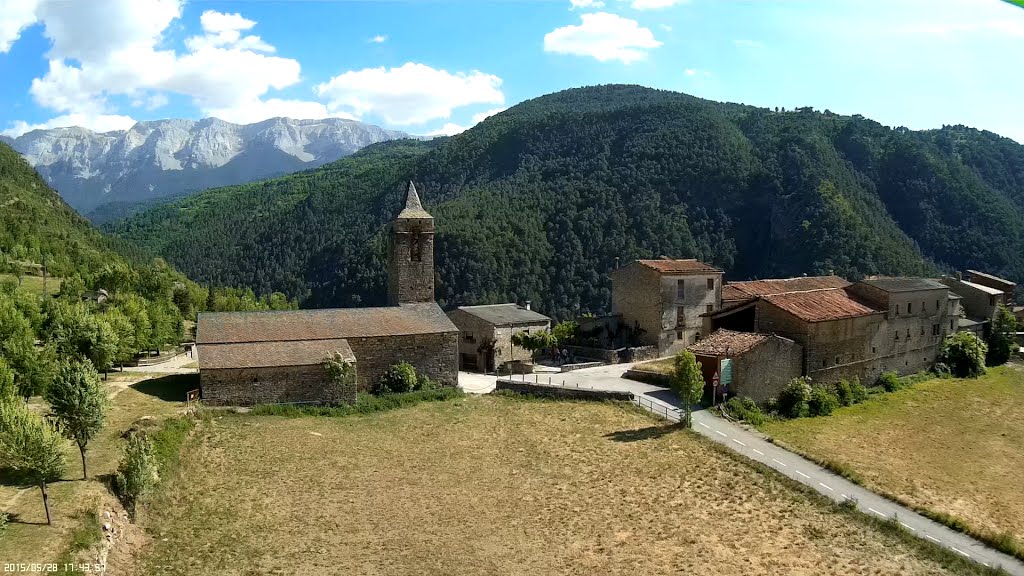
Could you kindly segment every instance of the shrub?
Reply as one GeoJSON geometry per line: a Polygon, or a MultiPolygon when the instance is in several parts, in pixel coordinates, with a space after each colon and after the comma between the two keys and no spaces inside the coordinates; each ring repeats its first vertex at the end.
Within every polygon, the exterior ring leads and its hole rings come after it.
{"type": "Polygon", "coordinates": [[[933,370],[936,375],[941,378],[947,378],[951,376],[951,372],[950,367],[946,364],[942,362],[937,362],[934,367],[933,370]]]}
{"type": "Polygon", "coordinates": [[[834,392],[840,406],[849,406],[855,403],[850,382],[846,380],[841,380],[833,385],[834,392]]]}
{"type": "Polygon", "coordinates": [[[419,403],[433,401],[442,401],[464,397],[464,393],[459,388],[451,387],[444,387],[434,390],[423,390],[401,394],[391,394],[380,396],[360,394],[356,403],[351,405],[325,405],[321,406],[305,405],[261,405],[253,407],[250,413],[254,415],[269,415],[291,417],[316,416],[335,417],[343,417],[358,414],[368,414],[411,406],[419,403]]]}
{"type": "Polygon", "coordinates": [[[403,361],[391,366],[381,377],[376,384],[374,391],[375,394],[405,393],[415,390],[417,383],[417,375],[414,367],[407,362],[403,361]]]}
{"type": "Polygon", "coordinates": [[[868,396],[868,389],[860,382],[859,378],[855,378],[848,383],[849,385],[853,404],[857,404],[865,401],[868,396]]]}
{"type": "Polygon", "coordinates": [[[414,389],[417,391],[430,391],[438,389],[440,386],[433,380],[425,375],[421,374],[417,376],[416,384],[414,389]]]}
{"type": "Polygon", "coordinates": [[[807,405],[810,416],[826,416],[831,414],[835,409],[839,407],[839,400],[829,386],[813,386],[807,405]]]}
{"type": "Polygon", "coordinates": [[[896,373],[892,371],[882,372],[877,381],[877,385],[883,387],[887,392],[891,392],[901,389],[902,385],[896,373]]]}
{"type": "Polygon", "coordinates": [[[790,418],[795,418],[807,416],[809,412],[808,403],[811,396],[811,387],[809,378],[805,377],[799,377],[794,379],[780,392],[777,402],[777,407],[780,414],[785,417],[790,418]]]}
{"type": "Polygon", "coordinates": [[[755,402],[748,397],[732,397],[723,406],[724,410],[734,417],[756,426],[764,423],[767,419],[755,402]]]}
{"type": "Polygon", "coordinates": [[[152,442],[144,434],[131,434],[128,438],[114,480],[115,491],[131,517],[135,518],[138,504],[155,486],[159,479],[156,458],[154,454],[152,442]]]}
{"type": "Polygon", "coordinates": [[[987,342],[988,346],[985,362],[989,366],[995,366],[1005,364],[1017,348],[1016,337],[1017,324],[1014,315],[1006,306],[999,305],[992,326],[992,330],[987,342]]]}
{"type": "Polygon", "coordinates": [[[987,353],[987,345],[971,332],[961,332],[945,337],[940,350],[939,360],[950,368],[953,375],[960,377],[975,377],[985,373],[985,360],[987,353]]]}

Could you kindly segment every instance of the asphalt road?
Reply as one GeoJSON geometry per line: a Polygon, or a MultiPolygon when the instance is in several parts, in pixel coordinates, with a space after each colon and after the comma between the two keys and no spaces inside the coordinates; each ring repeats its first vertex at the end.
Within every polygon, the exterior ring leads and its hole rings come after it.
{"type": "MultiPolygon", "coordinates": [[[[916,536],[943,546],[964,557],[989,567],[997,567],[1014,576],[1024,576],[1024,562],[996,550],[966,535],[948,528],[847,480],[800,456],[767,441],[757,434],[717,416],[706,410],[698,410],[693,413],[693,429],[704,436],[749,458],[764,464],[838,502],[853,500],[860,511],[884,519],[894,519],[916,536]]],[[[629,365],[611,365],[565,373],[536,375],[537,380],[546,382],[549,376],[555,385],[561,381],[564,385],[633,392],[640,406],[671,421],[679,421],[679,402],[671,390],[620,378],[629,365]]],[[[460,384],[467,392],[485,393],[494,389],[494,377],[460,372],[460,384]]],[[[527,375],[526,380],[534,380],[533,375],[527,375]]]]}

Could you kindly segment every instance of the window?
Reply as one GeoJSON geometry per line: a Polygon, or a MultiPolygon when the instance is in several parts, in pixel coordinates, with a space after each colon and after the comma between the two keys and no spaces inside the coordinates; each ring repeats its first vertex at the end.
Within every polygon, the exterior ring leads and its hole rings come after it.
{"type": "Polygon", "coordinates": [[[836,357],[835,360],[835,364],[838,365],[840,364],[840,357],[836,357]]]}
{"type": "Polygon", "coordinates": [[[895,333],[895,340],[899,341],[899,332],[898,329],[895,333]]]}
{"type": "Polygon", "coordinates": [[[683,340],[683,332],[684,331],[681,330],[677,331],[677,339],[681,340],[682,338],[683,340]]]}
{"type": "Polygon", "coordinates": [[[421,257],[422,253],[421,249],[420,236],[419,234],[412,234],[410,241],[410,261],[421,261],[421,257]]]}
{"type": "Polygon", "coordinates": [[[681,307],[677,307],[677,324],[676,322],[677,327],[685,327],[686,325],[685,307],[679,306],[681,307]]]}
{"type": "Polygon", "coordinates": [[[713,312],[713,308],[714,308],[713,304],[707,304],[706,307],[706,312],[709,313],[713,312]]]}
{"type": "Polygon", "coordinates": [[[954,325],[954,321],[952,318],[950,321],[950,329],[952,332],[955,328],[954,325]]]}
{"type": "Polygon", "coordinates": [[[715,280],[714,278],[711,278],[707,279],[707,289],[710,290],[714,290],[715,288],[715,280]]]}
{"type": "Polygon", "coordinates": [[[900,314],[900,307],[898,303],[895,308],[895,314],[898,315],[900,314]]]}
{"type": "Polygon", "coordinates": [[[922,337],[925,333],[925,330],[923,324],[922,324],[920,328],[920,334],[922,337]]]}
{"type": "Polygon", "coordinates": [[[908,302],[907,307],[907,314],[912,314],[912,303],[908,302]]]}
{"type": "Polygon", "coordinates": [[[932,336],[936,336],[940,335],[940,325],[938,324],[934,324],[932,328],[932,336]]]}
{"type": "Polygon", "coordinates": [[[871,350],[871,352],[873,355],[876,354],[876,347],[873,346],[871,350]]]}
{"type": "Polygon", "coordinates": [[[824,369],[827,365],[827,360],[822,359],[822,366],[824,369]]]}
{"type": "Polygon", "coordinates": [[[910,339],[910,331],[908,327],[906,330],[906,338],[910,339]]]}
{"type": "Polygon", "coordinates": [[[940,301],[938,300],[936,300],[936,304],[935,308],[937,312],[938,311],[940,310],[940,301]]]}
{"type": "Polygon", "coordinates": [[[676,295],[677,299],[681,300],[685,298],[685,281],[681,279],[677,280],[676,289],[677,294],[676,295]]]}
{"type": "Polygon", "coordinates": [[[470,332],[466,332],[465,331],[464,336],[465,341],[471,343],[475,341],[474,333],[470,332]]]}

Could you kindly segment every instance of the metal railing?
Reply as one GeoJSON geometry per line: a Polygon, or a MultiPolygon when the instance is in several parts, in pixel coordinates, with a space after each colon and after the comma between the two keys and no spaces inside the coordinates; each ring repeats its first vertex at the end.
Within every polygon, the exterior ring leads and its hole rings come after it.
{"type": "Polygon", "coordinates": [[[640,408],[646,410],[671,422],[680,422],[682,417],[681,411],[677,408],[654,401],[641,395],[633,394],[632,401],[637,404],[640,408]]]}

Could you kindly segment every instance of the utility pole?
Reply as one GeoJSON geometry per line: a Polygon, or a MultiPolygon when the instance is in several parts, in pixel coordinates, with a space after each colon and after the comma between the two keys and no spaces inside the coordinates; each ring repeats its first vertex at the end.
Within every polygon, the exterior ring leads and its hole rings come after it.
{"type": "Polygon", "coordinates": [[[47,264],[45,252],[42,257],[43,271],[43,289],[44,297],[48,296],[47,285],[47,264]]]}

